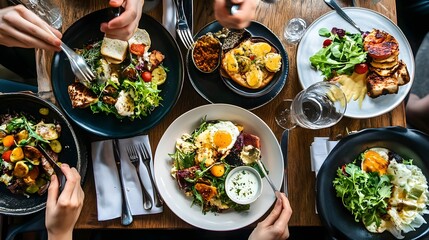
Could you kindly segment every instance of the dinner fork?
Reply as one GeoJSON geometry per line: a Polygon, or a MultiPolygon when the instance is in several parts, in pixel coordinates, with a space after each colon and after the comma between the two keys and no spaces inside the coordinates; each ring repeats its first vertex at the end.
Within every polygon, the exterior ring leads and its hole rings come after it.
{"type": "Polygon", "coordinates": [[[64,188],[66,181],[66,177],[65,175],[58,164],[48,153],[41,145],[37,145],[37,148],[42,154],[52,167],[57,177],[58,178],[60,191],[62,191],[64,188]]]}
{"type": "Polygon", "coordinates": [[[187,49],[191,49],[193,47],[194,41],[193,37],[186,19],[183,6],[183,0],[174,0],[175,4],[176,4],[177,16],[176,31],[179,37],[182,41],[182,42],[187,49]]]}
{"type": "Polygon", "coordinates": [[[151,170],[150,164],[151,158],[149,153],[145,145],[141,143],[142,144],[139,144],[140,153],[142,154],[142,158],[143,162],[146,167],[149,174],[150,179],[153,187],[153,190],[155,205],[158,207],[162,206],[163,202],[162,199],[159,194],[156,184],[154,183],[153,176],[151,170]]]}
{"type": "Polygon", "coordinates": [[[152,201],[151,197],[147,191],[141,179],[140,172],[139,173],[140,160],[140,156],[135,146],[133,145],[127,147],[127,151],[129,158],[131,162],[134,166],[136,170],[142,190],[143,200],[143,205],[144,209],[149,210],[151,209],[153,204],[152,201]]]}

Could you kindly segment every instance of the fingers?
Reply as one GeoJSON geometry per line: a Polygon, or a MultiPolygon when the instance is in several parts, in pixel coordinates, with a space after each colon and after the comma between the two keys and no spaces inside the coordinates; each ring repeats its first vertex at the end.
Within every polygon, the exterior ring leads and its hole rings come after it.
{"type": "Polygon", "coordinates": [[[55,36],[48,31],[49,25],[42,20],[34,13],[27,9],[21,5],[10,7],[2,11],[2,17],[0,21],[4,21],[1,25],[0,32],[8,36],[12,39],[19,39],[19,41],[15,44],[20,45],[24,44],[25,47],[30,48],[43,48],[49,50],[59,50],[61,42],[56,36],[61,37],[61,34],[55,29],[55,36]]]}
{"type": "Polygon", "coordinates": [[[122,6],[122,5],[124,1],[122,0],[110,0],[109,3],[110,6],[113,7],[118,7],[122,6]]]}
{"type": "Polygon", "coordinates": [[[56,175],[52,175],[54,176],[51,176],[50,184],[48,189],[47,204],[46,202],[48,210],[50,207],[48,206],[55,206],[58,198],[59,192],[59,184],[58,179],[56,175]]]}
{"type": "Polygon", "coordinates": [[[68,164],[63,163],[62,165],[61,163],[61,169],[66,177],[66,182],[62,192],[59,198],[64,199],[70,199],[74,191],[74,190],[76,183],[76,177],[72,170],[68,164]]]}
{"type": "MultiPolygon", "coordinates": [[[[274,207],[270,213],[263,221],[258,224],[260,224],[264,226],[269,226],[274,224],[279,217],[281,213],[282,209],[282,200],[281,198],[277,198],[276,202],[274,206],[274,207]]],[[[277,193],[276,194],[277,196],[277,193]]]]}

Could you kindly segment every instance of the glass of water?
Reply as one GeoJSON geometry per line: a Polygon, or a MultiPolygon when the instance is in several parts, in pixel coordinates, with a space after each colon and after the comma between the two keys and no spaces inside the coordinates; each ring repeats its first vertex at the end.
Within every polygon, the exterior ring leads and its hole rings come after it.
{"type": "Polygon", "coordinates": [[[346,98],[343,92],[339,86],[333,83],[322,81],[323,82],[318,82],[301,91],[293,100],[285,100],[280,103],[276,110],[275,119],[278,125],[285,129],[291,129],[297,126],[309,129],[320,129],[333,126],[341,120],[346,110],[347,104],[346,98]]]}
{"type": "Polygon", "coordinates": [[[288,21],[288,23],[284,30],[284,37],[287,42],[293,44],[298,43],[304,34],[307,26],[305,20],[301,18],[293,18],[288,21]]]}
{"type": "Polygon", "coordinates": [[[10,0],[11,2],[15,4],[15,5],[20,4],[24,5],[25,7],[33,12],[46,22],[51,26],[58,30],[61,28],[62,24],[62,17],[60,9],[56,5],[53,0],[10,0]]]}

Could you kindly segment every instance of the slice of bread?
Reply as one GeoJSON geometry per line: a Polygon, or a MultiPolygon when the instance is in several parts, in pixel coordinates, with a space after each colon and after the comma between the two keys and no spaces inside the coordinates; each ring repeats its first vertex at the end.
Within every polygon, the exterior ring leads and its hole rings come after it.
{"type": "Polygon", "coordinates": [[[118,64],[120,63],[125,59],[128,48],[128,42],[126,41],[104,37],[101,48],[101,53],[109,63],[118,64]]]}

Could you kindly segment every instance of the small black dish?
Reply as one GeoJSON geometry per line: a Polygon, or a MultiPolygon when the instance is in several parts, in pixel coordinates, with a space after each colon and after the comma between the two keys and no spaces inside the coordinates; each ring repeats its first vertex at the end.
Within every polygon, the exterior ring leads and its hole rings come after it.
{"type": "MultiPolygon", "coordinates": [[[[223,68],[219,67],[220,76],[226,86],[235,93],[245,97],[260,97],[270,92],[277,84],[281,77],[284,70],[284,63],[283,65],[284,60],[282,58],[282,65],[279,71],[275,73],[273,77],[269,83],[265,86],[259,89],[253,89],[242,86],[231,79],[223,68]]],[[[249,39],[253,42],[265,42],[275,49],[275,53],[280,53],[279,49],[273,44],[264,37],[252,37],[243,40],[247,40],[249,39]]]]}

